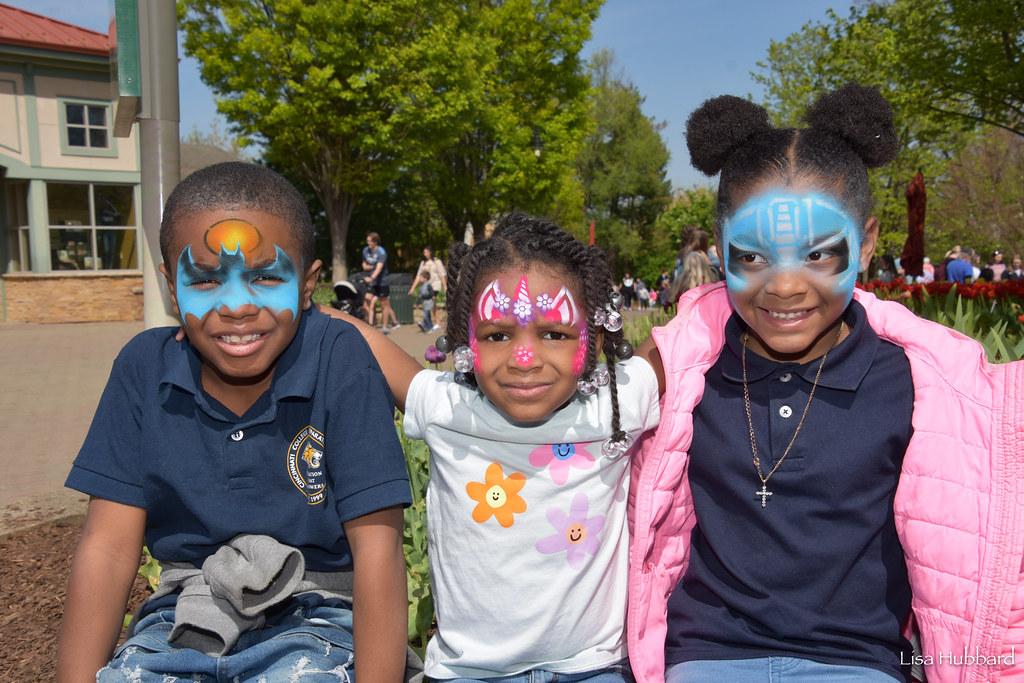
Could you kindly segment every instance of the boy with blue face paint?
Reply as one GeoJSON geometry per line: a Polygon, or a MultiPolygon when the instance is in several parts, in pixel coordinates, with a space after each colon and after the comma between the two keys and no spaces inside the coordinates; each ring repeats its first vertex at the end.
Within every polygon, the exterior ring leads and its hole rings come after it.
{"type": "Polygon", "coordinates": [[[897,151],[891,108],[876,90],[850,85],[821,97],[807,112],[807,129],[775,129],[763,108],[733,96],[710,99],[689,118],[686,141],[695,167],[719,180],[717,240],[727,282],[690,290],[679,300],[677,316],[638,350],[659,372],[663,394],[660,426],[633,461],[630,499],[632,513],[628,645],[633,672],[640,683],[740,683],[909,680],[913,666],[925,669],[929,683],[1024,677],[1024,659],[1012,651],[1024,632],[1023,561],[1024,515],[1024,478],[1006,472],[1024,472],[1024,448],[1011,425],[1024,424],[1024,363],[990,365],[978,343],[855,288],[857,273],[867,267],[877,239],[866,168],[885,164],[897,151]],[[908,638],[920,635],[916,651],[908,638]]]}
{"type": "Polygon", "coordinates": [[[178,342],[175,328],[150,329],[129,342],[116,361],[88,435],[66,484],[92,496],[82,538],[74,558],[58,653],[58,680],[165,680],[169,677],[225,676],[234,680],[278,680],[320,672],[346,680],[401,681],[406,661],[406,585],[402,547],[402,508],[411,501],[404,458],[394,430],[392,400],[378,366],[358,331],[310,307],[321,264],[314,258],[312,226],[302,197],[282,178],[265,167],[232,162],[205,168],[184,180],[169,197],[160,231],[164,273],[186,338],[178,342]],[[143,540],[164,569],[160,590],[142,606],[126,643],[113,651],[143,540]]]}

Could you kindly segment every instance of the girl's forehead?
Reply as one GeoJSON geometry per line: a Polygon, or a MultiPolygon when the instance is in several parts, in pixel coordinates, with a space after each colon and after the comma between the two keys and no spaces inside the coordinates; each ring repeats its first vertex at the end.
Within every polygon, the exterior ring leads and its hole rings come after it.
{"type": "Polygon", "coordinates": [[[520,264],[514,266],[486,271],[477,280],[474,296],[479,297],[491,283],[497,281],[501,291],[513,295],[523,280],[533,296],[545,293],[552,295],[565,286],[577,300],[581,300],[582,292],[576,279],[570,276],[566,269],[542,263],[520,264]]]}

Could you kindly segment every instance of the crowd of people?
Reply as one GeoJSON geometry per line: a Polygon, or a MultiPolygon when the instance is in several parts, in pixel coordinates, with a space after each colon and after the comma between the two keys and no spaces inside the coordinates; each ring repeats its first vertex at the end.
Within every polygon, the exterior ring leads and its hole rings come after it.
{"type": "Polygon", "coordinates": [[[1014,254],[1008,265],[1005,261],[1004,251],[998,249],[994,250],[983,266],[979,252],[971,248],[957,245],[947,251],[942,261],[937,265],[932,263],[929,257],[925,257],[921,275],[908,275],[897,257],[885,256],[879,258],[875,278],[883,282],[902,280],[909,284],[925,284],[935,281],[945,281],[961,284],[983,281],[990,282],[1024,280],[1024,263],[1020,254],[1014,254]]]}

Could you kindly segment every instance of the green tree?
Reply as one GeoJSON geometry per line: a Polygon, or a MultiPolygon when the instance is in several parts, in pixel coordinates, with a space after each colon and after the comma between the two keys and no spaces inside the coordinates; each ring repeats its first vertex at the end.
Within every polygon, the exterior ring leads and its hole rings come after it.
{"type": "Polygon", "coordinates": [[[946,174],[937,182],[929,196],[929,229],[932,239],[929,251],[934,259],[942,256],[954,243],[972,247],[986,254],[999,247],[1010,254],[1024,252],[1024,138],[1000,128],[987,127],[948,165],[946,174]]]}
{"type": "Polygon", "coordinates": [[[331,233],[333,278],[346,275],[345,246],[351,215],[361,195],[384,190],[395,177],[432,154],[455,135],[454,120],[467,109],[472,45],[459,30],[459,15],[452,3],[432,0],[179,0],[179,17],[186,53],[199,59],[202,78],[218,96],[218,109],[243,141],[261,144],[268,162],[306,180],[322,204],[331,233]]]}
{"type": "Polygon", "coordinates": [[[643,249],[633,261],[637,276],[649,283],[653,282],[662,271],[674,267],[675,259],[681,246],[680,239],[683,230],[689,227],[697,227],[707,232],[713,244],[715,234],[717,193],[708,187],[696,187],[677,192],[672,202],[657,218],[648,233],[649,238],[643,249]]]}
{"type": "Polygon", "coordinates": [[[771,43],[766,61],[757,63],[760,70],[751,75],[765,88],[765,105],[772,113],[777,125],[798,126],[807,108],[819,94],[853,81],[878,87],[893,106],[900,152],[890,164],[870,171],[869,175],[881,229],[879,252],[899,252],[906,236],[906,185],[919,170],[930,180],[943,174],[948,162],[964,144],[967,137],[962,129],[940,121],[937,114],[917,111],[896,67],[900,37],[892,28],[875,26],[864,19],[856,7],[847,19],[830,12],[828,24],[809,23],[782,41],[771,43]]]}
{"type": "MultiPolygon", "coordinates": [[[[614,73],[614,55],[606,50],[594,54],[589,67],[592,88],[591,105],[594,127],[585,138],[577,163],[588,219],[595,221],[599,243],[614,255],[622,271],[642,258],[649,258],[656,246],[668,244],[655,230],[655,220],[670,200],[670,184],[666,177],[669,152],[661,135],[665,125],[646,116],[642,110],[643,98],[636,87],[621,75],[614,73]]],[[[674,251],[669,247],[657,253],[665,259],[670,259],[674,251]]]]}
{"type": "Polygon", "coordinates": [[[765,87],[766,103],[779,124],[794,125],[816,95],[850,81],[877,86],[893,105],[901,151],[893,163],[869,173],[882,229],[879,251],[898,252],[905,237],[906,214],[905,187],[916,172],[921,171],[930,183],[945,176],[949,162],[959,154],[980,124],[1000,127],[1019,135],[1024,133],[1024,2],[1017,0],[895,0],[855,5],[845,18],[831,11],[825,23],[810,23],[781,42],[771,42],[768,55],[753,77],[765,87]]]}
{"type": "Polygon", "coordinates": [[[460,31],[472,80],[463,94],[468,103],[459,118],[457,138],[425,164],[425,175],[439,210],[455,239],[462,239],[466,223],[471,223],[478,238],[483,234],[485,224],[498,213],[519,209],[548,215],[565,224],[582,223],[578,186],[572,168],[588,125],[587,96],[588,83],[579,58],[602,0],[480,0],[460,5],[460,31]]]}

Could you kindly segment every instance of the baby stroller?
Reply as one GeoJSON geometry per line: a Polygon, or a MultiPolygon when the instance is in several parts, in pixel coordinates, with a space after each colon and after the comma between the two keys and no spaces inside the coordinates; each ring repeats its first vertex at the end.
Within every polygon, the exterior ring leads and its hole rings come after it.
{"type": "Polygon", "coordinates": [[[366,317],[366,312],[363,306],[367,290],[367,286],[364,281],[365,274],[359,273],[346,280],[342,280],[335,282],[333,287],[335,298],[331,303],[332,307],[363,321],[366,317]]]}

